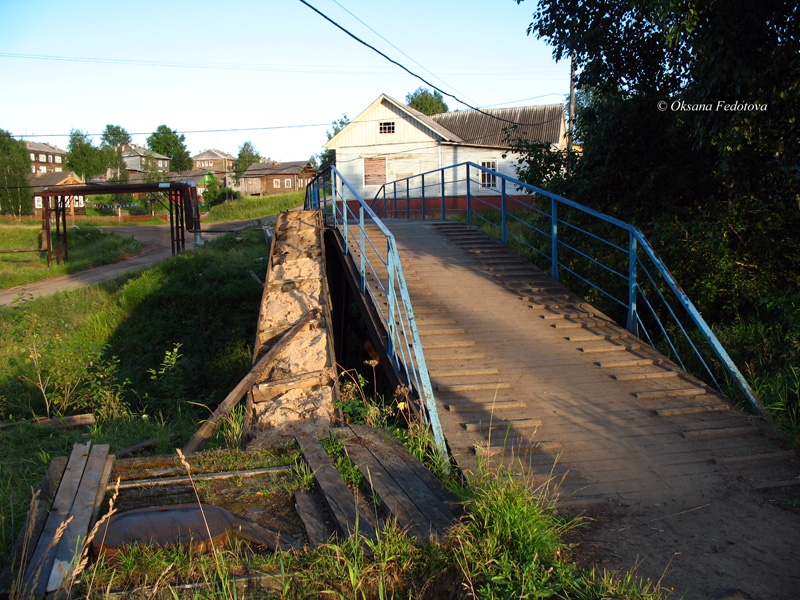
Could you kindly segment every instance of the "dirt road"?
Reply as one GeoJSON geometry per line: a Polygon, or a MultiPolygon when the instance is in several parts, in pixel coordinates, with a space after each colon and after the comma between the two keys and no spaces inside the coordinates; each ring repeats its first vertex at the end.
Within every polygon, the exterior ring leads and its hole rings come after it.
{"type": "MultiPolygon", "coordinates": [[[[68,275],[0,290],[0,306],[10,304],[22,294],[38,297],[65,290],[72,289],[105,281],[125,272],[148,267],[172,255],[171,246],[170,230],[168,225],[150,225],[146,226],[119,226],[101,227],[103,231],[112,232],[124,236],[131,235],[143,244],[142,252],[133,257],[109,264],[68,275]]],[[[271,226],[275,220],[274,215],[260,219],[223,223],[203,224],[201,236],[204,243],[224,233],[240,231],[258,223],[271,226]]],[[[195,248],[194,234],[186,233],[186,251],[195,248]]]]}

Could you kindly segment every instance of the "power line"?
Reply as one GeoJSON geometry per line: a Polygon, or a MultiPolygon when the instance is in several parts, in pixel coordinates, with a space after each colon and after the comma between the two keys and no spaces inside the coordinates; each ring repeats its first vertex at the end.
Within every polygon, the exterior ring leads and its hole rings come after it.
{"type": "Polygon", "coordinates": [[[432,76],[455,91],[463,95],[463,92],[459,92],[456,88],[439,77],[390,41],[348,9],[336,0],[331,0],[336,4],[387,43],[409,59],[423,69],[432,76]]]}
{"type": "Polygon", "coordinates": [[[487,116],[510,124],[524,126],[539,126],[549,121],[539,123],[521,123],[514,121],[508,120],[486,112],[470,104],[433,84],[421,76],[415,73],[399,62],[393,59],[367,42],[363,40],[304,0],[298,0],[303,4],[359,43],[365,46],[393,64],[399,67],[410,75],[420,80],[426,85],[443,94],[451,98],[460,104],[487,116]]]}
{"type": "MultiPolygon", "coordinates": [[[[194,130],[176,131],[177,134],[223,133],[231,132],[254,131],[276,130],[301,128],[324,127],[328,127],[332,123],[317,123],[315,124],[308,124],[290,125],[261,127],[217,129],[207,130],[194,130]]],[[[71,133],[66,134],[61,133],[57,134],[12,134],[16,137],[22,138],[39,137],[69,137],[71,133]]],[[[129,132],[130,136],[150,135],[154,132],[129,132]]],[[[93,137],[99,136],[103,133],[86,133],[85,135],[93,137]]]]}

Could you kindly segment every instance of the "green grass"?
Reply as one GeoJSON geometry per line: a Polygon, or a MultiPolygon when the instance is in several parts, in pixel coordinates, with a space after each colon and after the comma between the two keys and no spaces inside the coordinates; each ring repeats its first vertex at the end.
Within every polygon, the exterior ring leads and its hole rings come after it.
{"type": "Polygon", "coordinates": [[[304,190],[285,194],[243,198],[225,202],[210,209],[208,216],[204,217],[202,222],[220,222],[261,218],[303,205],[305,194],[304,190]]]}
{"type": "MultiPolygon", "coordinates": [[[[0,253],[0,289],[70,274],[93,267],[118,261],[125,256],[138,253],[142,245],[131,237],[102,232],[93,226],[68,227],[67,239],[69,254],[69,262],[57,265],[55,251],[55,236],[53,236],[52,247],[54,251],[51,266],[47,268],[47,253],[42,251],[19,253],[0,253]]],[[[0,226],[0,250],[39,248],[39,239],[40,227],[0,226]]]]}

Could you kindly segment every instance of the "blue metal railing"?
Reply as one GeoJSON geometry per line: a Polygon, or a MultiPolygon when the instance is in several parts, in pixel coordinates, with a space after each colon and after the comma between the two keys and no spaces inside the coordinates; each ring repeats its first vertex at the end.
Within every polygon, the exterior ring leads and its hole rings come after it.
{"type": "Polygon", "coordinates": [[[476,223],[519,252],[548,267],[553,280],[569,279],[568,287],[583,287],[589,296],[604,299],[630,332],[673,359],[685,370],[695,370],[722,392],[721,375],[727,375],[758,414],[765,414],[765,410],[748,383],[699,312],[638,228],[575,202],[470,162],[466,162],[387,183],[379,189],[370,205],[380,216],[399,218],[460,218],[471,224],[476,223]]]}
{"type": "Polygon", "coordinates": [[[344,250],[358,270],[360,291],[372,300],[372,304],[378,311],[387,333],[387,352],[397,370],[404,373],[411,388],[420,398],[427,423],[430,427],[436,444],[443,457],[447,456],[446,443],[438,416],[435,400],[410,299],[394,237],[373,211],[334,166],[328,171],[321,173],[306,188],[305,209],[321,211],[342,237],[344,250]]]}

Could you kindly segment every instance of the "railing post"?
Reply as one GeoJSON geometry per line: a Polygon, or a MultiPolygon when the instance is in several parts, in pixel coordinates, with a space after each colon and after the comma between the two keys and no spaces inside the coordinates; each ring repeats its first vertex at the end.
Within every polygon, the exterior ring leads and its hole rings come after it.
{"type": "Polygon", "coordinates": [[[472,223],[471,218],[471,195],[470,166],[468,163],[466,166],[466,203],[467,223],[470,224],[472,223]]]}
{"type": "Polygon", "coordinates": [[[441,199],[442,203],[441,208],[442,215],[441,217],[443,221],[446,220],[446,206],[445,183],[445,171],[443,167],[440,172],[441,188],[441,199]]]}
{"type": "Polygon", "coordinates": [[[423,173],[421,177],[421,212],[422,220],[424,221],[426,217],[425,206],[425,174],[423,173]]]}
{"type": "Polygon", "coordinates": [[[406,178],[406,205],[407,203],[406,218],[410,220],[410,178],[406,178]]]}
{"type": "Polygon", "coordinates": [[[393,182],[393,194],[394,214],[394,218],[397,218],[397,181],[393,182]]]}
{"type": "Polygon", "coordinates": [[[558,258],[558,223],[557,202],[555,198],[551,198],[551,276],[555,281],[559,281],[558,258]]]}
{"type": "MultiPolygon", "coordinates": [[[[334,223],[334,227],[339,227],[339,216],[337,212],[336,183],[336,176],[334,171],[330,171],[330,178],[331,200],[332,210],[334,223]]],[[[327,197],[327,191],[326,194],[327,197]]]]}
{"type": "Polygon", "coordinates": [[[390,238],[387,238],[387,262],[388,280],[387,291],[388,311],[387,320],[389,337],[387,345],[387,354],[392,361],[395,367],[399,367],[394,348],[394,342],[396,334],[396,297],[394,280],[395,276],[395,267],[390,238]]]}
{"type": "Polygon", "coordinates": [[[359,243],[360,255],[360,292],[365,294],[366,286],[366,268],[365,245],[364,211],[363,204],[359,204],[359,215],[360,237],[359,243]]]}
{"type": "Polygon", "coordinates": [[[382,187],[383,193],[383,213],[382,218],[387,218],[387,205],[386,194],[386,190],[385,183],[382,187]]]}
{"type": "Polygon", "coordinates": [[[504,245],[507,244],[507,230],[506,207],[506,180],[501,178],[501,188],[502,192],[501,199],[501,232],[502,242],[504,245]]]}
{"type": "Polygon", "coordinates": [[[634,234],[631,230],[629,233],[629,250],[628,303],[627,330],[632,334],[638,337],[637,295],[637,265],[638,259],[637,255],[638,247],[637,241],[634,234]]]}
{"type": "Polygon", "coordinates": [[[346,252],[352,252],[349,247],[348,242],[348,218],[347,195],[347,190],[346,185],[343,185],[341,194],[342,200],[342,209],[343,215],[342,219],[343,227],[343,237],[345,249],[346,252]]]}

